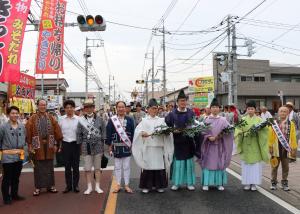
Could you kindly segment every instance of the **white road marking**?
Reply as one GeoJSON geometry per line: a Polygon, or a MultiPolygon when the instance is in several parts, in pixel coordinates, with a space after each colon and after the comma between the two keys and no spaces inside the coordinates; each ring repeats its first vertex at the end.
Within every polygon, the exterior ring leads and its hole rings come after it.
{"type": "MultiPolygon", "coordinates": [[[[64,172],[65,170],[65,168],[64,167],[60,167],[58,168],[54,168],[54,171],[57,172],[64,172]]],[[[29,172],[33,172],[33,168],[24,168],[23,167],[22,172],[26,173],[29,172]]],[[[105,171],[112,171],[114,170],[114,166],[106,166],[108,167],[101,170],[105,171]]],[[[79,167],[80,172],[81,171],[84,171],[84,168],[83,167],[79,167]]],[[[93,168],[92,169],[93,171],[93,168]]]]}
{"type": "MultiPolygon", "coordinates": [[[[262,188],[258,186],[257,189],[258,193],[259,192],[273,201],[284,208],[291,212],[295,214],[300,214],[300,210],[288,203],[278,197],[274,195],[262,188]]],[[[232,170],[227,168],[226,171],[232,175],[233,176],[240,180],[241,180],[241,176],[239,174],[232,170]]]]}

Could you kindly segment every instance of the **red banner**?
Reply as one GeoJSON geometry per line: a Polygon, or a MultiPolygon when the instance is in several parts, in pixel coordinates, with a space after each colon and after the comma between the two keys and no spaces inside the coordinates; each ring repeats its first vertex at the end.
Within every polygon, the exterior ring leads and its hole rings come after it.
{"type": "Polygon", "coordinates": [[[20,73],[20,79],[19,81],[15,81],[9,84],[8,95],[9,98],[17,97],[29,99],[34,99],[35,97],[35,90],[36,82],[35,77],[20,73]]]}
{"type": "Polygon", "coordinates": [[[66,2],[63,0],[44,0],[40,25],[39,39],[38,46],[36,66],[36,74],[58,74],[59,72],[63,72],[63,61],[64,39],[64,25],[66,6],[66,2]]]}
{"type": "Polygon", "coordinates": [[[0,82],[9,82],[20,79],[20,65],[22,45],[24,33],[25,28],[29,10],[30,8],[31,0],[0,0],[0,82]]]}

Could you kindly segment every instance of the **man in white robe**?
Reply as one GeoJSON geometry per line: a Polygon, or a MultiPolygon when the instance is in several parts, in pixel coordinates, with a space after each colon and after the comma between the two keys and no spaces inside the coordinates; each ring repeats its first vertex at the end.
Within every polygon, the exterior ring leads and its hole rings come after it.
{"type": "Polygon", "coordinates": [[[158,105],[155,99],[151,99],[149,103],[148,115],[141,122],[136,128],[133,141],[132,148],[132,152],[135,160],[138,166],[142,168],[139,187],[141,188],[143,193],[148,193],[150,190],[155,189],[160,193],[164,192],[164,188],[168,187],[168,181],[167,172],[166,172],[169,168],[173,158],[174,149],[173,140],[173,135],[159,135],[151,136],[155,130],[155,128],[162,125],[166,125],[163,118],[159,118],[157,115],[158,109],[158,105]]]}

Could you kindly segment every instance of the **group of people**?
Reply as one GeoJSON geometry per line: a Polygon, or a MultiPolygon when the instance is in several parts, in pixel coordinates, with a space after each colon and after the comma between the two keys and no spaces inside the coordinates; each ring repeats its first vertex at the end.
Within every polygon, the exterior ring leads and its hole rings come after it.
{"type": "Polygon", "coordinates": [[[175,108],[171,106],[163,117],[159,112],[159,105],[155,99],[151,99],[147,106],[147,113],[143,112],[140,104],[136,104],[136,111],[132,116],[125,102],[119,100],[116,104],[116,114],[107,114],[107,120],[95,113],[95,103],[91,100],[85,101],[83,105],[83,115],[79,116],[75,115],[75,102],[67,99],[64,103],[65,115],[57,120],[47,112],[47,101],[42,99],[37,102],[38,112],[32,115],[27,122],[26,126],[18,121],[19,109],[12,105],[7,112],[9,120],[0,127],[0,140],[1,162],[3,166],[2,192],[4,204],[11,204],[13,200],[24,200],[18,193],[19,179],[25,154],[24,147],[26,143],[34,171],[34,196],[39,196],[43,188],[52,193],[56,193],[53,161],[56,153],[61,153],[64,159],[66,188],[62,193],[75,192],[80,192],[78,185],[80,176],[79,169],[80,155],[84,161],[84,168],[87,187],[83,194],[91,194],[94,189],[99,194],[104,193],[100,186],[101,176],[101,162],[104,156],[104,144],[108,145],[109,155],[114,157],[114,171],[117,185],[113,192],[118,194],[122,189],[122,177],[125,184],[124,189],[126,193],[134,193],[130,186],[131,155],[141,169],[139,186],[144,194],[154,189],[161,194],[171,179],[171,189],[175,191],[184,186],[191,191],[195,190],[196,181],[195,166],[195,156],[201,167],[201,182],[203,191],[208,191],[211,187],[215,187],[222,192],[228,180],[226,170],[231,161],[233,145],[236,145],[236,153],[240,155],[242,171],[242,182],[245,190],[255,190],[262,180],[262,170],[263,162],[268,163],[272,160],[272,189],[277,189],[277,172],[280,161],[283,169],[282,182],[283,190],[288,190],[288,173],[290,160],[296,159],[297,142],[295,121],[289,117],[289,110],[287,106],[280,107],[275,125],[271,127],[264,127],[258,130],[252,135],[247,134],[249,129],[262,123],[263,119],[255,114],[256,110],[256,104],[253,100],[246,103],[246,115],[240,116],[235,108],[230,110],[231,114],[221,113],[221,106],[215,98],[201,117],[196,117],[195,112],[188,108],[188,98],[182,89],[178,96],[175,108]],[[208,124],[210,128],[192,137],[184,134],[181,130],[188,128],[193,120],[201,120],[204,124],[208,124]],[[245,120],[247,125],[235,127],[235,132],[222,132],[232,124],[236,123],[241,119],[245,120]],[[155,134],[156,127],[173,127],[175,132],[167,134],[155,134]]]}

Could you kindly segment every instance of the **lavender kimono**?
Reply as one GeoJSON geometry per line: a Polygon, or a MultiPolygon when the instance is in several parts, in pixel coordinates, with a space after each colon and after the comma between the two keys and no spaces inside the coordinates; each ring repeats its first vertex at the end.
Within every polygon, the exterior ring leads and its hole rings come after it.
{"type": "Polygon", "coordinates": [[[201,155],[200,164],[202,169],[215,170],[225,170],[229,165],[231,160],[233,145],[233,133],[227,134],[222,136],[214,142],[209,141],[208,138],[212,136],[216,137],[216,136],[220,134],[224,128],[230,125],[225,118],[220,116],[216,117],[210,116],[206,119],[206,123],[211,124],[211,130],[209,130],[204,134],[204,138],[201,149],[201,155]]]}

